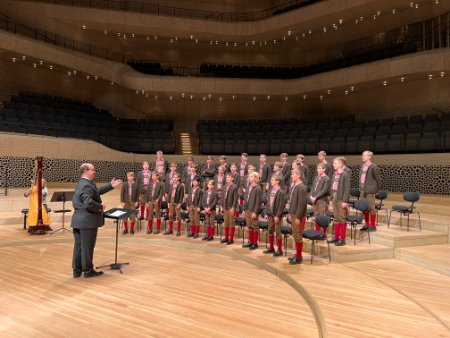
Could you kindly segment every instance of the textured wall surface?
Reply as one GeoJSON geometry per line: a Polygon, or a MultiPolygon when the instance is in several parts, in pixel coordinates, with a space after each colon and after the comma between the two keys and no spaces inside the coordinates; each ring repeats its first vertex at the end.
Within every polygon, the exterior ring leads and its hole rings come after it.
{"type": "MultiPolygon", "coordinates": [[[[132,170],[136,172],[140,170],[143,161],[153,162],[155,158],[155,154],[139,155],[115,151],[91,141],[50,138],[43,138],[0,134],[0,185],[4,186],[6,176],[10,187],[27,187],[33,174],[34,158],[38,156],[44,156],[44,177],[50,182],[75,182],[79,176],[78,169],[81,163],[88,161],[93,163],[98,168],[97,181],[108,181],[113,177],[125,178],[128,171],[132,170]]],[[[450,195],[450,153],[444,154],[385,155],[375,155],[374,160],[380,168],[383,180],[382,189],[395,192],[416,191],[423,193],[450,195]]],[[[361,162],[360,156],[347,156],[348,163],[352,170],[352,186],[358,186],[359,166],[361,162]]],[[[188,156],[176,155],[165,156],[169,162],[177,163],[180,171],[188,156]]],[[[306,162],[310,167],[310,176],[315,171],[316,158],[310,155],[306,162]]],[[[196,162],[203,166],[206,161],[206,156],[195,156],[196,162]]],[[[231,156],[227,158],[228,163],[239,162],[240,158],[236,156],[231,156]]],[[[259,158],[254,156],[249,158],[249,162],[255,164],[259,163],[259,158]]],[[[273,164],[279,157],[268,157],[268,163],[273,164]]],[[[293,155],[288,159],[292,161],[293,155]]],[[[218,163],[217,156],[214,161],[218,163]]]]}

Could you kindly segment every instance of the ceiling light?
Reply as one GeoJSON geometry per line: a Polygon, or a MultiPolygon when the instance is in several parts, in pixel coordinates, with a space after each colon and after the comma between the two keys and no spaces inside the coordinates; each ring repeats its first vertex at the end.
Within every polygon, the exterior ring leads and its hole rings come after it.
{"type": "Polygon", "coordinates": [[[405,78],[403,77],[400,78],[400,79],[402,83],[404,82],[405,78]]]}
{"type": "Polygon", "coordinates": [[[26,56],[24,54],[22,57],[23,62],[24,61],[26,60],[26,56]]]}
{"type": "Polygon", "coordinates": [[[288,37],[289,36],[293,33],[289,30],[288,32],[287,32],[288,37]]]}
{"type": "Polygon", "coordinates": [[[285,101],[287,101],[289,100],[288,96],[285,96],[284,100],[285,98],[285,101]]]}

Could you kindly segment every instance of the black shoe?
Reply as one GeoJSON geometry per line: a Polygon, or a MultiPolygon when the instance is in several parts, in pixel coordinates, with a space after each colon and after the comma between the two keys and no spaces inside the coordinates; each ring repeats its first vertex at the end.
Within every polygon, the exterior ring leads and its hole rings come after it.
{"type": "Polygon", "coordinates": [[[273,254],[274,257],[282,256],[283,255],[283,251],[275,251],[273,254]]]}
{"type": "Polygon", "coordinates": [[[271,254],[275,253],[275,250],[273,249],[267,249],[263,251],[263,254],[271,254]]]}
{"type": "Polygon", "coordinates": [[[124,234],[128,234],[128,230],[123,230],[122,234],[123,233],[124,234]]]}
{"type": "Polygon", "coordinates": [[[198,234],[194,234],[192,237],[194,239],[196,239],[200,236],[198,234]]]}
{"type": "Polygon", "coordinates": [[[173,235],[173,231],[168,231],[164,232],[163,236],[164,235],[173,235]]]}
{"type": "Polygon", "coordinates": [[[134,235],[135,231],[132,229],[131,231],[130,229],[130,234],[133,235],[134,235]]]}
{"type": "Polygon", "coordinates": [[[73,278],[78,278],[82,275],[82,271],[80,270],[73,270],[73,278]]]}
{"type": "Polygon", "coordinates": [[[303,258],[298,259],[297,257],[293,257],[295,258],[289,261],[290,266],[291,265],[294,265],[301,264],[303,259],[303,258]]]}
{"type": "Polygon", "coordinates": [[[209,237],[206,235],[202,238],[202,240],[207,241],[209,237]]]}
{"type": "Polygon", "coordinates": [[[252,244],[249,248],[249,250],[253,250],[258,249],[259,245],[258,247],[258,244],[252,244]]]}
{"type": "Polygon", "coordinates": [[[234,244],[234,240],[228,240],[226,244],[226,245],[230,245],[234,244]]]}
{"type": "Polygon", "coordinates": [[[181,235],[179,231],[177,231],[176,236],[177,237],[179,237],[181,235]]]}
{"type": "Polygon", "coordinates": [[[368,226],[368,231],[371,232],[376,232],[377,230],[377,228],[375,227],[370,226],[369,228],[368,226]]]}
{"type": "Polygon", "coordinates": [[[193,235],[190,231],[187,235],[188,239],[190,237],[193,237],[193,235]]]}
{"type": "Polygon", "coordinates": [[[291,261],[297,258],[296,257],[295,255],[290,257],[289,256],[288,261],[291,261]]]}
{"type": "Polygon", "coordinates": [[[329,239],[328,238],[327,243],[335,243],[339,240],[335,238],[331,238],[333,239],[329,239]]]}
{"type": "Polygon", "coordinates": [[[207,241],[212,241],[215,239],[213,237],[209,237],[208,236],[207,241]]]}
{"type": "Polygon", "coordinates": [[[154,233],[155,234],[159,234],[161,232],[159,230],[155,230],[154,233]]]}
{"type": "Polygon", "coordinates": [[[152,234],[152,231],[151,230],[147,230],[147,234],[152,234]]]}
{"type": "Polygon", "coordinates": [[[228,239],[227,238],[223,238],[220,242],[221,243],[227,243],[228,241],[228,239]]]}
{"type": "Polygon", "coordinates": [[[335,246],[344,246],[345,244],[345,240],[340,240],[342,239],[338,240],[335,244],[335,246]]]}
{"type": "Polygon", "coordinates": [[[103,275],[103,272],[101,271],[96,271],[93,269],[89,271],[85,271],[84,274],[84,278],[88,278],[95,277],[103,275]]]}
{"type": "Polygon", "coordinates": [[[368,225],[366,224],[359,230],[362,231],[367,231],[368,227],[368,225]]]}
{"type": "Polygon", "coordinates": [[[249,248],[252,244],[249,242],[246,243],[241,246],[244,248],[249,248]]]}

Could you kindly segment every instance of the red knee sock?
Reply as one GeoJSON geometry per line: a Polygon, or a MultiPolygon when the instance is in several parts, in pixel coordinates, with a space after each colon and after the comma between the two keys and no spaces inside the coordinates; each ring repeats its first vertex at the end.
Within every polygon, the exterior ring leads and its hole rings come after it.
{"type": "Polygon", "coordinates": [[[269,238],[269,246],[270,244],[269,249],[270,250],[274,250],[274,235],[270,235],[269,238]]]}
{"type": "Polygon", "coordinates": [[[124,221],[124,230],[128,230],[128,222],[126,221],[124,221]]]}
{"type": "Polygon", "coordinates": [[[340,223],[339,239],[344,240],[346,239],[346,233],[347,227],[347,223],[340,223]]]}
{"type": "Polygon", "coordinates": [[[181,221],[178,221],[177,226],[177,232],[180,232],[181,230],[181,221]]]}
{"type": "Polygon", "coordinates": [[[362,213],[364,214],[365,223],[368,227],[370,225],[369,220],[369,213],[367,212],[362,213]]]}
{"type": "Polygon", "coordinates": [[[130,229],[133,230],[134,230],[135,223],[133,222],[131,222],[131,226],[130,229]]]}
{"type": "Polygon", "coordinates": [[[339,239],[340,229],[340,223],[334,223],[334,239],[339,239]]]}
{"type": "Polygon", "coordinates": [[[160,231],[161,225],[161,219],[157,219],[157,221],[156,226],[158,231],[160,231]]]}
{"type": "Polygon", "coordinates": [[[257,245],[258,243],[258,239],[259,231],[253,231],[253,240],[252,244],[256,244],[257,245]]]}
{"type": "Polygon", "coordinates": [[[282,239],[277,239],[277,241],[278,251],[282,251],[282,239]]]}
{"type": "Polygon", "coordinates": [[[144,215],[145,205],[141,205],[140,208],[140,212],[141,218],[144,218],[144,215]]]}
{"type": "Polygon", "coordinates": [[[235,228],[233,225],[230,230],[230,235],[229,239],[230,241],[234,240],[235,228]]]}
{"type": "Polygon", "coordinates": [[[195,234],[194,230],[195,232],[194,228],[195,230],[195,225],[190,225],[190,233],[191,235],[195,234]]]}
{"type": "Polygon", "coordinates": [[[147,219],[149,216],[149,207],[147,205],[145,207],[146,215],[147,219]]]}
{"type": "Polygon", "coordinates": [[[228,240],[229,238],[229,233],[230,227],[227,226],[223,228],[225,228],[225,239],[228,240]]]}
{"type": "Polygon", "coordinates": [[[315,223],[315,229],[316,231],[320,231],[321,228],[319,224],[317,223],[315,223]]]}
{"type": "Polygon", "coordinates": [[[253,242],[253,230],[248,230],[248,241],[251,245],[253,242]]]}
{"type": "Polygon", "coordinates": [[[148,230],[151,231],[153,230],[153,220],[149,220],[148,223],[148,230]]]}
{"type": "Polygon", "coordinates": [[[169,221],[169,232],[173,232],[173,221],[169,221]]]}
{"type": "Polygon", "coordinates": [[[296,243],[296,257],[297,259],[301,259],[302,257],[303,242],[299,243],[296,243]]]}
{"type": "Polygon", "coordinates": [[[376,227],[376,214],[370,214],[370,226],[372,227],[376,227]]]}
{"type": "Polygon", "coordinates": [[[200,229],[200,225],[196,225],[195,228],[195,232],[198,236],[200,229]]]}

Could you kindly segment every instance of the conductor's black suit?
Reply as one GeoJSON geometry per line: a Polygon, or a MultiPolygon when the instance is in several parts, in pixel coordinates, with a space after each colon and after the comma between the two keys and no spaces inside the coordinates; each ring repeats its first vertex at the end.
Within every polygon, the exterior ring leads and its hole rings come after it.
{"type": "Polygon", "coordinates": [[[93,254],[96,241],[98,228],[104,224],[102,201],[100,195],[111,191],[113,188],[111,184],[98,188],[94,183],[85,177],[81,177],[76,186],[72,202],[74,210],[71,225],[73,229],[74,239],[74,245],[73,260],[72,264],[74,273],[81,273],[81,271],[88,273],[93,270],[93,254]]]}

